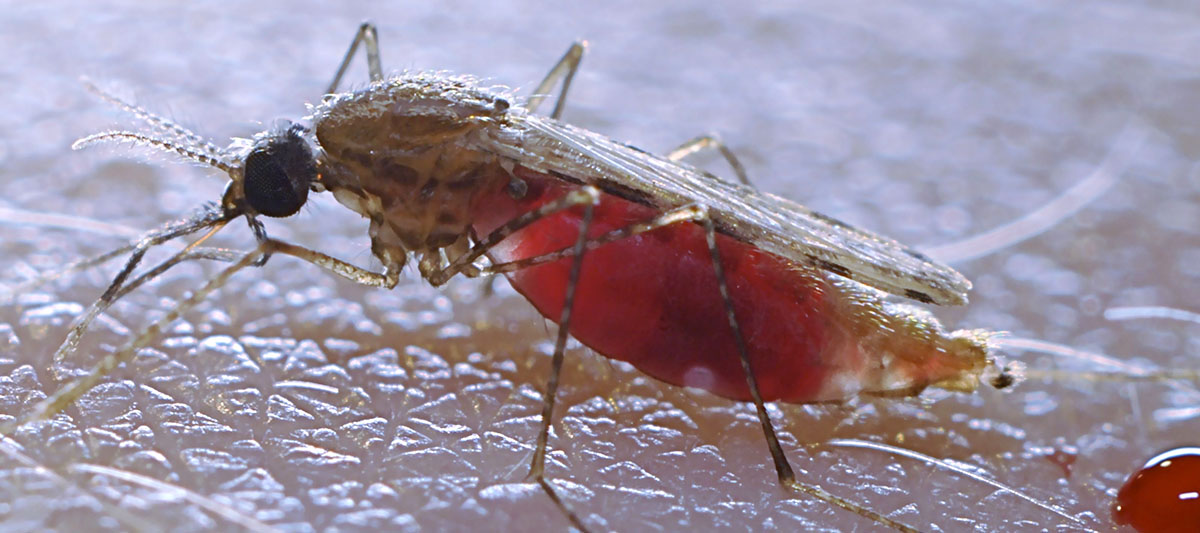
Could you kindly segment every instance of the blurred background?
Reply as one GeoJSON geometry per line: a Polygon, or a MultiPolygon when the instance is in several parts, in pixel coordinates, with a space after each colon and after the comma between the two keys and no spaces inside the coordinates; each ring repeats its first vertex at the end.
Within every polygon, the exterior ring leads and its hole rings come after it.
{"type": "MultiPolygon", "coordinates": [[[[262,2],[236,7],[224,3],[48,2],[7,6],[0,24],[0,79],[5,97],[0,122],[0,280],[7,288],[67,262],[116,247],[129,237],[218,199],[226,180],[215,172],[126,146],[70,151],[74,138],[132,123],[81,88],[81,74],[224,145],[230,137],[251,135],[278,117],[299,118],[325,87],[361,20],[378,23],[385,70],[447,70],[530,90],[576,38],[591,43],[570,97],[565,120],[659,153],[701,132],[719,131],[761,187],[860,226],[938,251],[976,283],[969,307],[933,310],[950,328],[981,327],[1113,357],[1128,366],[1004,349],[1040,373],[1012,391],[772,408],[787,453],[803,479],[905,523],[932,531],[1111,530],[1110,504],[1123,480],[1152,455],[1200,435],[1200,398],[1195,381],[1085,379],[1084,373],[1160,369],[1194,371],[1200,364],[1200,323],[1146,314],[1145,306],[1200,312],[1200,9],[1190,2],[851,2],[810,0],[690,6],[621,1],[567,6],[557,2],[324,3],[262,2]],[[1082,206],[1036,236],[980,257],[958,242],[1021,218],[1052,201],[1055,215],[1082,206]],[[1060,514],[946,468],[851,444],[883,443],[944,460],[1013,488],[1060,514]]],[[[0,530],[29,530],[479,530],[566,529],[566,520],[525,477],[538,425],[553,329],[503,283],[490,299],[470,280],[433,290],[411,276],[393,292],[365,290],[285,257],[243,274],[50,424],[29,424],[0,446],[0,530]]],[[[589,526],[599,530],[881,530],[866,519],[779,489],[751,406],[661,384],[577,346],[569,354],[548,472],[589,526]]],[[[74,318],[103,291],[115,267],[74,275],[0,304],[0,411],[7,420],[117,348],[219,269],[190,264],[122,300],[97,322],[77,353],[54,372],[50,358],[74,318]]],[[[268,222],[268,232],[371,267],[365,223],[326,197],[290,220],[268,222]]],[[[222,244],[251,246],[244,224],[233,224],[222,244]]],[[[716,157],[694,160],[721,175],[731,174],[716,157]]],[[[349,79],[366,80],[357,61],[349,79]]]]}

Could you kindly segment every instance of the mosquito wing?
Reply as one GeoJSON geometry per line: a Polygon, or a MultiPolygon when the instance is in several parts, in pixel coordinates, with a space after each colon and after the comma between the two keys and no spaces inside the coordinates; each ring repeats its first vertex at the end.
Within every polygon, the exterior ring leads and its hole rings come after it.
{"type": "Polygon", "coordinates": [[[663,209],[692,204],[706,205],[720,232],[797,263],[806,264],[899,296],[927,303],[957,305],[966,303],[970,282],[957,271],[891,239],[853,227],[784,198],[719,179],[710,174],[544,116],[519,112],[510,114],[504,132],[505,140],[495,139],[490,148],[500,154],[514,156],[526,167],[595,186],[610,194],[663,209]]]}

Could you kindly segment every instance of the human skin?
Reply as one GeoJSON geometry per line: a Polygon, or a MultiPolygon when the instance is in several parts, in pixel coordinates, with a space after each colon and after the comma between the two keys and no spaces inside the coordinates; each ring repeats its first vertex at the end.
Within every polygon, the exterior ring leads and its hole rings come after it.
{"type": "MultiPolygon", "coordinates": [[[[1168,320],[1107,321],[1105,308],[1149,305],[1191,309],[1200,291],[1197,182],[1196,15],[1116,3],[932,9],[921,3],[861,6],[830,2],[749,12],[728,8],[612,8],[617,15],[541,4],[445,11],[420,5],[370,10],[260,4],[227,18],[202,6],[146,12],[127,4],[15,11],[0,24],[10,94],[0,122],[0,196],[3,207],[72,215],[148,230],[219,197],[225,178],[170,158],[121,147],[69,151],[72,139],[126,123],[75,81],[84,73],[224,144],[229,136],[248,136],[278,117],[298,118],[318,98],[361,19],[379,22],[385,70],[450,69],[529,90],[575,38],[591,44],[571,93],[565,120],[660,153],[701,132],[718,131],[745,162],[756,186],[909,244],[945,245],[1016,219],[1091,175],[1132,127],[1145,133],[1120,181],[1091,205],[1039,236],[956,266],[976,283],[968,307],[934,310],[950,328],[982,327],[1179,370],[1196,367],[1196,324],[1168,320]]],[[[395,524],[460,530],[566,526],[566,520],[524,479],[537,430],[553,329],[502,282],[488,299],[471,280],[435,290],[410,277],[392,292],[357,287],[282,256],[237,277],[144,354],[55,424],[25,428],[3,448],[0,520],[9,525],[203,528],[230,524],[359,529],[395,524]],[[220,516],[180,494],[204,495],[228,512],[220,516]],[[181,490],[139,485],[121,471],[163,481],[181,490]],[[275,358],[263,338],[275,339],[291,356],[275,358]]],[[[1195,407],[1195,385],[1055,378],[1027,380],[1010,393],[928,394],[916,400],[857,400],[841,406],[777,406],[771,410],[788,455],[804,480],[921,529],[1111,528],[1108,505],[1123,480],[1141,461],[1196,434],[1195,417],[1166,420],[1164,409],[1195,407]],[[960,462],[1078,518],[1078,524],[954,472],[876,451],[830,445],[833,438],[881,442],[960,462]]],[[[751,406],[659,383],[578,347],[569,350],[548,470],[588,525],[597,530],[875,528],[863,518],[779,489],[751,406]]],[[[18,381],[4,392],[3,414],[21,413],[23,393],[58,390],[49,359],[69,326],[56,303],[91,303],[113,273],[112,267],[42,288],[0,308],[0,373],[18,381]]],[[[86,369],[218,269],[181,268],[119,303],[70,359],[69,368],[86,369]]],[[[3,282],[117,246],[121,237],[6,223],[0,240],[3,282]]],[[[370,267],[365,223],[328,199],[267,227],[271,233],[370,267]]],[[[1106,369],[1020,352],[1005,353],[1035,368],[1106,369]]],[[[250,234],[237,222],[221,244],[248,247],[250,234]]],[[[728,177],[718,157],[695,161],[728,177]]]]}

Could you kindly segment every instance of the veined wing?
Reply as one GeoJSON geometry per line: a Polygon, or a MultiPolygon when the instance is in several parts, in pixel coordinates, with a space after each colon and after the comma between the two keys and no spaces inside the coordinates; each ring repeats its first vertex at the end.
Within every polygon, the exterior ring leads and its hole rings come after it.
{"type": "Polygon", "coordinates": [[[691,204],[706,205],[719,231],[781,257],[863,283],[886,292],[923,302],[945,305],[966,304],[970,282],[957,271],[891,239],[853,227],[781,197],[719,179],[698,169],[614,141],[606,137],[538,114],[511,113],[503,135],[509,139],[489,147],[499,153],[512,152],[513,142],[521,153],[520,161],[524,166],[591,184],[606,192],[663,209],[691,204]]]}

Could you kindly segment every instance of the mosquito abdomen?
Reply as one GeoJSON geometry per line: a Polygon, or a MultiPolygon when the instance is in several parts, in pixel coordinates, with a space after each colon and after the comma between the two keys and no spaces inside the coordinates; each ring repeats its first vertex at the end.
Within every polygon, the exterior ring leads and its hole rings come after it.
{"type": "MultiPolygon", "coordinates": [[[[928,385],[975,383],[987,363],[985,346],[944,333],[934,319],[884,307],[873,292],[848,282],[833,282],[827,275],[789,262],[722,234],[716,236],[734,309],[746,342],[748,355],[764,400],[797,403],[844,399],[859,393],[916,393],[928,385]]],[[[586,253],[576,295],[570,334],[605,356],[629,362],[653,377],[676,385],[696,387],[742,402],[751,399],[701,226],[685,222],[609,243],[586,253]]],[[[538,221],[490,250],[495,261],[511,261],[571,246],[580,231],[580,212],[568,211],[538,221]]],[[[474,227],[482,235],[512,217],[562,195],[570,186],[561,180],[518,168],[517,175],[529,185],[527,196],[518,200],[498,190],[481,199],[474,227]]],[[[559,318],[568,278],[569,258],[508,274],[512,283],[547,319],[559,318]]],[[[653,218],[658,210],[605,194],[597,207],[589,237],[597,237],[616,228],[653,218]]]]}

